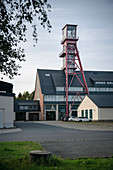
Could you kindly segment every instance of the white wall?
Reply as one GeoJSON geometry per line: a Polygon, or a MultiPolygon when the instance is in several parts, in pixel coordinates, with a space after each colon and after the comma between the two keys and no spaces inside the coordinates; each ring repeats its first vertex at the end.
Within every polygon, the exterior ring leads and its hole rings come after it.
{"type": "Polygon", "coordinates": [[[88,118],[89,116],[89,110],[92,109],[92,113],[93,117],[92,120],[98,121],[98,107],[92,102],[88,96],[85,96],[85,97],[79,106],[77,110],[78,114],[78,116],[83,116],[81,114],[81,110],[84,110],[85,113],[85,110],[88,110],[88,118]]]}
{"type": "Polygon", "coordinates": [[[99,120],[113,120],[113,108],[99,108],[99,120]]]}
{"type": "Polygon", "coordinates": [[[0,128],[3,128],[4,124],[4,109],[2,108],[0,108],[0,128]]]}
{"type": "Polygon", "coordinates": [[[3,119],[3,127],[10,128],[8,127],[13,127],[14,113],[13,109],[14,99],[12,96],[0,96],[0,109],[3,109],[4,110],[3,119]]]}

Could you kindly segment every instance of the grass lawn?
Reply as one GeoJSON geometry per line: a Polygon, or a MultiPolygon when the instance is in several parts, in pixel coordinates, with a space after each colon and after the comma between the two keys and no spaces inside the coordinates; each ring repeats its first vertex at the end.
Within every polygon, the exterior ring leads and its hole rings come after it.
{"type": "Polygon", "coordinates": [[[51,157],[49,161],[46,164],[42,161],[40,165],[35,163],[32,163],[30,162],[29,153],[31,150],[43,150],[43,149],[40,145],[35,142],[1,142],[0,145],[0,170],[36,170],[34,169],[41,170],[46,170],[50,169],[51,170],[55,169],[66,170],[72,170],[70,169],[77,170],[88,170],[86,169],[95,170],[105,170],[103,169],[109,170],[113,170],[113,158],[106,158],[92,159],[94,158],[88,159],[75,159],[77,160],[62,159],[55,156],[51,157]]]}

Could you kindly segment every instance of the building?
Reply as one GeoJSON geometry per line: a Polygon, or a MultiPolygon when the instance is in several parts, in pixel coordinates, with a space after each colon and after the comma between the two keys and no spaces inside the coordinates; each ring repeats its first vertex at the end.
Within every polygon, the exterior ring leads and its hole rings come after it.
{"type": "Polygon", "coordinates": [[[104,95],[103,94],[101,95],[89,95],[85,96],[83,100],[79,106],[78,109],[78,116],[83,117],[91,118],[94,121],[113,121],[113,95],[106,95],[108,94],[104,95]]]}
{"type": "Polygon", "coordinates": [[[89,95],[89,94],[98,95],[112,95],[113,97],[113,72],[101,71],[83,71],[82,63],[81,62],[78,49],[77,46],[78,37],[77,36],[77,25],[73,25],[67,24],[63,27],[62,32],[62,39],[61,43],[63,47],[63,49],[59,56],[61,58],[62,58],[63,63],[62,70],[48,70],[38,69],[37,71],[35,88],[35,92],[34,99],[36,100],[40,100],[41,118],[41,120],[60,120],[62,116],[78,116],[77,113],[77,109],[81,102],[84,98],[86,94],[89,95]]]}
{"type": "Polygon", "coordinates": [[[14,104],[14,96],[15,96],[13,92],[13,85],[11,83],[3,82],[5,81],[0,81],[0,128],[8,128],[13,127],[14,117],[14,110],[13,112],[14,104]]]}
{"type": "MultiPolygon", "coordinates": [[[[50,70],[38,69],[37,72],[36,76],[35,91],[34,100],[40,100],[40,104],[41,120],[60,120],[62,116],[65,116],[66,112],[66,79],[65,72],[62,70],[50,70]]],[[[107,95],[111,95],[112,98],[113,96],[113,72],[107,71],[84,71],[85,76],[88,88],[89,94],[98,95],[103,95],[101,94],[107,95]]],[[[72,91],[68,97],[68,102],[69,106],[68,108],[70,109],[72,105],[72,102],[76,92],[80,91],[81,92],[84,90],[79,81],[76,81],[78,77],[74,77],[71,87],[67,90],[72,91]]],[[[77,116],[77,109],[82,100],[78,97],[75,100],[75,101],[69,116],[74,115],[72,116],[77,116]]],[[[82,76],[78,74],[79,79],[82,81],[81,77],[82,76]]],[[[67,79],[71,79],[71,75],[69,75],[67,79]]],[[[83,99],[85,95],[82,95],[83,99]]]]}
{"type": "Polygon", "coordinates": [[[37,101],[33,100],[35,101],[29,100],[15,100],[14,103],[15,119],[16,121],[20,121],[22,120],[27,121],[25,120],[29,121],[27,120],[32,121],[37,121],[41,119],[40,110],[40,105],[38,99],[37,101]]]}

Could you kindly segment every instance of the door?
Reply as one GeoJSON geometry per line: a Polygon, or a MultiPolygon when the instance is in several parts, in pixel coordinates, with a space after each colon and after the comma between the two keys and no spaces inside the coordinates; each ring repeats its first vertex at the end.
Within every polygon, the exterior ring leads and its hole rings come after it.
{"type": "Polygon", "coordinates": [[[0,128],[3,128],[4,126],[4,117],[3,112],[4,114],[4,109],[0,109],[0,128]]]}
{"type": "Polygon", "coordinates": [[[78,117],[77,116],[77,111],[72,111],[72,116],[78,117]]]}
{"type": "Polygon", "coordinates": [[[46,111],[46,120],[56,120],[56,111],[46,111]]]}
{"type": "Polygon", "coordinates": [[[32,121],[38,121],[39,119],[39,113],[29,113],[29,120],[32,121]]]}

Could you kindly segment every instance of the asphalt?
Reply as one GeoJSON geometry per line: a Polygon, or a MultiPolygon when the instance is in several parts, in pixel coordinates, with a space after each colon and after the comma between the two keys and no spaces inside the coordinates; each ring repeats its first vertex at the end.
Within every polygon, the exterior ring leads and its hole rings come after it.
{"type": "Polygon", "coordinates": [[[71,122],[47,121],[45,122],[40,122],[41,124],[45,123],[43,124],[54,126],[71,129],[78,130],[78,133],[83,136],[79,136],[79,138],[74,136],[66,139],[58,140],[53,140],[49,141],[41,142],[40,143],[45,150],[49,150],[50,151],[54,154],[63,158],[75,159],[78,158],[85,158],[89,157],[89,158],[93,157],[94,158],[107,157],[111,157],[113,154],[113,133],[112,133],[107,136],[100,136],[106,132],[107,133],[108,131],[111,132],[113,131],[113,122],[71,122]],[[98,134],[98,131],[100,135],[95,135],[96,131],[98,134]],[[88,134],[90,130],[90,134],[88,136],[88,134]]]}
{"type": "Polygon", "coordinates": [[[86,123],[80,122],[82,123],[74,122],[60,122],[56,121],[54,122],[50,121],[50,122],[39,121],[37,122],[16,122],[17,129],[2,129],[3,134],[0,134],[0,142],[17,141],[34,141],[40,143],[45,150],[50,151],[54,156],[54,154],[63,158],[67,158],[72,159],[84,157],[111,157],[113,154],[113,123],[100,123],[90,122],[86,123]],[[3,133],[6,132],[8,133],[3,133]]]}
{"type": "MultiPolygon", "coordinates": [[[[55,121],[35,121],[31,123],[34,123],[43,124],[55,126],[60,127],[75,129],[84,130],[92,130],[107,131],[113,131],[113,122],[71,122],[55,121]]],[[[13,127],[15,128],[8,128],[10,129],[4,128],[6,129],[0,129],[0,134],[6,133],[10,133],[17,132],[21,131],[23,129],[17,128],[13,127]]],[[[19,122],[18,120],[17,123],[21,123],[22,121],[19,122]]],[[[30,124],[30,121],[29,122],[30,124]]]]}

